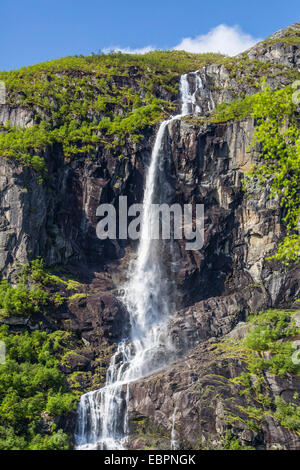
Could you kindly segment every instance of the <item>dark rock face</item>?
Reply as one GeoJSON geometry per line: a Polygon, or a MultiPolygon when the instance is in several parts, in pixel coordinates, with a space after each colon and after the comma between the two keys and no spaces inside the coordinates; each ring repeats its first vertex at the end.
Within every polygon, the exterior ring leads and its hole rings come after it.
{"type": "MultiPolygon", "coordinates": [[[[170,330],[178,355],[177,360],[167,369],[132,385],[130,389],[131,448],[169,448],[175,408],[175,429],[181,448],[222,448],[222,437],[228,428],[242,443],[259,448],[300,449],[300,441],[296,434],[277,424],[271,416],[267,417],[261,431],[250,430],[243,422],[247,418],[240,408],[255,405],[252,398],[241,395],[239,386],[230,380],[244,372],[244,363],[218,351],[214,344],[228,334],[243,335],[245,314],[269,307],[288,306],[299,296],[299,272],[295,267],[287,270],[277,263],[266,261],[284,235],[283,214],[278,201],[270,198],[269,187],[260,188],[255,182],[243,192],[243,177],[257,159],[259,149],[248,150],[254,129],[253,119],[221,124],[207,124],[177,120],[169,124],[165,142],[165,155],[159,175],[168,184],[168,200],[173,203],[205,204],[205,233],[203,249],[196,251],[186,251],[184,241],[174,242],[171,277],[176,288],[170,330]],[[238,415],[241,419],[229,424],[229,414],[238,415]]],[[[49,148],[47,156],[49,178],[40,184],[33,171],[2,159],[2,169],[0,177],[0,271],[8,278],[18,269],[17,264],[42,256],[48,265],[62,263],[77,266],[84,279],[86,296],[75,298],[54,318],[48,317],[57,327],[75,332],[86,343],[86,349],[69,356],[64,368],[67,375],[73,371],[99,373],[99,380],[82,379],[83,390],[98,388],[105,380],[105,371],[117,342],[129,333],[128,315],[116,292],[125,278],[128,263],[136,247],[135,243],[123,240],[100,241],[96,235],[98,204],[110,202],[118,207],[118,196],[128,196],[128,205],[142,201],[145,169],[149,161],[155,133],[154,128],[145,133],[144,141],[138,144],[126,144],[119,153],[99,147],[92,161],[81,156],[66,164],[59,148],[49,148]]],[[[220,101],[231,101],[238,86],[224,65],[211,65],[200,70],[203,88],[196,97],[203,114],[208,114],[220,101]]],[[[299,48],[277,41],[267,46],[259,45],[246,52],[249,58],[299,68],[299,48]]],[[[269,375],[266,394],[280,396],[288,402],[300,388],[299,377],[279,379],[269,375]]],[[[32,117],[20,108],[13,110],[0,106],[0,122],[11,120],[14,125],[31,126],[32,117]]],[[[12,318],[11,325],[15,327],[37,327],[12,318]]],[[[74,424],[74,416],[69,418],[65,427],[70,430],[74,424]]],[[[192,86],[195,78],[192,73],[189,78],[192,86]]],[[[253,93],[246,86],[244,92],[253,93]]]]}
{"type": "Polygon", "coordinates": [[[112,242],[100,242],[96,235],[96,209],[100,203],[110,202],[114,203],[120,194],[129,195],[129,203],[141,199],[143,179],[143,159],[148,160],[151,149],[151,141],[145,139],[145,143],[125,150],[129,157],[121,161],[112,153],[99,150],[94,162],[80,158],[66,165],[61,155],[54,149],[49,150],[48,161],[49,178],[40,185],[32,169],[17,166],[10,162],[2,161],[0,215],[0,267],[3,275],[8,276],[13,272],[16,263],[26,264],[28,257],[35,258],[41,255],[48,264],[62,263],[75,260],[101,266],[105,261],[119,258],[124,254],[122,245],[112,242]]]}

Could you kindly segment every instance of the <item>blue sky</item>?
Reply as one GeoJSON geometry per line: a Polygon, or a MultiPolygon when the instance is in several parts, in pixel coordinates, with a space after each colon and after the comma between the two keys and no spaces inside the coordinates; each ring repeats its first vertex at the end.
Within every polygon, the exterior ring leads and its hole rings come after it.
{"type": "Polygon", "coordinates": [[[7,70],[69,55],[86,54],[113,47],[138,49],[150,46],[161,49],[172,48],[180,45],[185,48],[220,48],[220,44],[227,44],[230,52],[230,43],[239,43],[238,49],[248,46],[249,41],[268,36],[277,30],[299,20],[299,0],[290,0],[286,2],[279,0],[221,0],[150,0],[146,2],[142,0],[80,0],[1,0],[0,55],[1,59],[0,70],[7,70]],[[239,26],[239,30],[224,29],[214,30],[212,35],[194,39],[207,33],[220,25],[239,26]],[[192,41],[181,42],[186,38],[191,38],[192,41]]]}

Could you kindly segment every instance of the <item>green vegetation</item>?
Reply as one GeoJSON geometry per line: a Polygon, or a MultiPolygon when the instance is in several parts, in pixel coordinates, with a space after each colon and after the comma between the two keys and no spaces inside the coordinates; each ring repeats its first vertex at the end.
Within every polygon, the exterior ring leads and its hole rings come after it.
{"type": "Polygon", "coordinates": [[[34,126],[27,129],[12,127],[10,123],[6,123],[8,124],[1,130],[6,132],[1,132],[0,137],[0,156],[8,158],[14,158],[21,163],[25,165],[31,165],[37,172],[46,173],[46,167],[44,159],[34,152],[42,152],[43,149],[52,142],[50,136],[46,133],[50,126],[45,123],[41,123],[40,126],[34,126]]]}
{"type": "Polygon", "coordinates": [[[274,414],[275,419],[284,427],[289,429],[293,431],[297,431],[300,436],[300,406],[298,406],[294,403],[287,403],[280,397],[276,397],[275,400],[276,410],[274,414]]]}
{"type": "Polygon", "coordinates": [[[286,264],[297,261],[300,251],[300,237],[298,231],[298,224],[300,220],[300,129],[299,122],[300,118],[297,106],[293,101],[292,96],[295,91],[291,86],[275,91],[263,84],[263,90],[257,94],[247,97],[243,100],[237,100],[230,103],[223,103],[211,114],[210,122],[224,122],[231,119],[238,120],[248,117],[256,119],[256,127],[251,146],[252,148],[258,144],[261,151],[261,156],[259,161],[247,177],[251,179],[256,178],[260,184],[270,183],[271,197],[279,197],[280,203],[283,209],[283,221],[286,227],[286,235],[284,239],[279,245],[277,253],[271,259],[279,260],[286,264]]]}
{"type": "Polygon", "coordinates": [[[268,372],[283,377],[288,373],[293,374],[300,374],[300,366],[292,362],[292,355],[294,351],[292,345],[294,336],[300,332],[296,327],[291,318],[293,311],[288,311],[271,309],[249,318],[252,326],[242,343],[242,350],[250,355],[247,361],[249,372],[259,376],[263,372],[268,372]]]}
{"type": "Polygon", "coordinates": [[[60,360],[66,349],[72,346],[73,337],[71,333],[59,331],[50,334],[42,331],[22,332],[15,334],[9,332],[8,326],[4,325],[0,327],[0,340],[4,341],[6,346],[6,362],[0,366],[0,450],[19,450],[23,449],[38,450],[46,450],[69,449],[71,437],[55,426],[53,419],[57,416],[62,416],[75,408],[78,398],[78,394],[69,391],[64,375],[59,369],[60,360]]]}
{"type": "Polygon", "coordinates": [[[300,35],[293,35],[295,36],[291,36],[283,38],[280,40],[274,40],[269,42],[269,44],[272,43],[282,42],[282,43],[290,45],[299,45],[300,43],[300,35]]]}
{"type": "Polygon", "coordinates": [[[8,92],[7,103],[12,106],[18,105],[26,108],[33,113],[33,127],[17,128],[8,123],[0,129],[0,155],[7,158],[14,158],[22,164],[30,166],[46,176],[45,147],[57,145],[61,148],[66,159],[83,154],[92,157],[99,145],[114,149],[119,145],[123,145],[127,139],[136,142],[143,138],[142,130],[155,124],[172,111],[174,106],[170,101],[176,99],[178,92],[178,78],[180,74],[196,69],[206,64],[219,62],[223,56],[216,54],[189,54],[182,51],[157,51],[142,55],[136,55],[116,53],[94,55],[87,57],[69,57],[32,66],[9,72],[0,72],[0,80],[4,81],[8,92]],[[157,98],[163,94],[169,97],[164,100],[157,98]]]}
{"type": "Polygon", "coordinates": [[[63,286],[68,290],[78,290],[83,285],[73,279],[63,279],[56,274],[53,274],[49,269],[45,269],[43,260],[40,258],[36,258],[38,259],[33,260],[22,268],[22,271],[20,276],[22,280],[26,282],[30,279],[44,286],[51,285],[59,285],[63,286]]]}
{"type": "Polygon", "coordinates": [[[278,251],[273,258],[287,263],[298,260],[300,252],[300,236],[298,230],[298,224],[300,220],[300,136],[299,115],[296,104],[292,101],[293,89],[289,87],[273,92],[270,87],[266,87],[262,93],[258,94],[253,106],[253,115],[258,118],[252,146],[259,144],[261,148],[261,160],[254,169],[253,173],[261,183],[270,182],[272,197],[278,196],[285,213],[283,219],[286,226],[286,236],[279,246],[278,251]]]}
{"type": "Polygon", "coordinates": [[[299,332],[291,320],[291,312],[279,310],[269,310],[257,316],[251,317],[250,321],[253,326],[247,335],[243,343],[245,347],[251,351],[255,351],[249,364],[249,372],[257,375],[267,371],[271,373],[283,377],[286,373],[296,374],[300,372],[300,367],[292,362],[292,357],[294,350],[292,346],[292,341],[288,339],[291,338],[299,332]],[[264,352],[268,350],[270,357],[266,358],[256,353],[264,352]]]}
{"type": "Polygon", "coordinates": [[[296,24],[292,25],[286,29],[285,33],[279,37],[275,38],[272,39],[268,38],[260,44],[264,47],[266,46],[270,46],[277,43],[281,43],[291,45],[298,45],[300,42],[300,24],[298,23],[294,23],[296,24]]]}
{"type": "Polygon", "coordinates": [[[240,359],[245,365],[247,370],[239,376],[231,379],[232,383],[240,385],[240,395],[245,395],[252,401],[256,402],[257,406],[237,407],[248,419],[243,419],[239,416],[228,416],[228,422],[232,424],[234,420],[241,420],[251,429],[258,431],[266,416],[270,416],[277,421],[280,425],[300,434],[300,407],[293,402],[287,403],[280,397],[273,398],[269,391],[266,373],[285,378],[287,374],[300,375],[300,364],[293,364],[292,357],[294,350],[292,346],[295,337],[299,332],[292,320],[292,311],[272,309],[250,317],[251,327],[244,340],[228,340],[218,345],[218,350],[223,352],[227,357],[240,359]]]}
{"type": "Polygon", "coordinates": [[[0,319],[15,315],[19,315],[27,317],[40,313],[46,315],[49,308],[57,307],[66,301],[86,297],[86,293],[78,292],[82,287],[80,283],[72,279],[64,279],[44,268],[42,259],[36,259],[23,267],[18,277],[16,285],[12,285],[6,280],[0,281],[0,319]],[[59,293],[56,289],[60,289],[59,293]]]}
{"type": "Polygon", "coordinates": [[[290,83],[299,78],[299,72],[295,69],[271,62],[266,62],[256,59],[249,59],[249,58],[246,52],[237,58],[228,57],[224,59],[223,63],[229,73],[229,78],[235,82],[239,87],[239,89],[232,89],[233,96],[240,99],[245,97],[245,90],[248,95],[249,93],[249,89],[255,91],[258,85],[261,81],[262,77],[268,77],[269,80],[276,79],[277,82],[286,83],[290,83]]]}
{"type": "Polygon", "coordinates": [[[222,450],[255,450],[255,448],[250,446],[244,446],[240,444],[237,438],[237,437],[232,434],[231,430],[227,430],[224,435],[221,443],[222,447],[222,450]]]}
{"type": "MultiPolygon", "coordinates": [[[[299,75],[298,71],[281,66],[250,59],[244,54],[237,59],[223,57],[216,54],[191,54],[180,51],[157,51],[142,55],[134,55],[117,53],[92,55],[88,57],[69,57],[32,66],[9,72],[0,72],[0,79],[5,82],[8,93],[8,103],[12,106],[18,105],[26,108],[33,114],[33,127],[17,128],[8,123],[0,129],[0,156],[12,158],[25,165],[29,165],[37,171],[40,179],[47,176],[45,157],[47,147],[55,147],[61,150],[66,159],[81,155],[92,158],[99,147],[111,148],[116,156],[122,156],[122,146],[128,141],[137,142],[141,139],[146,128],[154,125],[174,109],[173,102],[178,94],[178,75],[212,63],[222,63],[229,72],[229,77],[241,86],[245,84],[255,89],[262,75],[273,76],[281,75],[293,82],[299,75]]],[[[283,211],[283,221],[286,226],[286,236],[273,257],[286,263],[297,260],[300,249],[300,242],[297,226],[299,219],[300,194],[299,187],[299,159],[300,145],[299,116],[291,99],[293,91],[290,86],[276,92],[265,86],[262,92],[232,102],[220,104],[208,120],[215,122],[223,122],[233,119],[239,120],[250,116],[256,119],[257,124],[253,143],[261,146],[261,160],[251,174],[262,183],[271,182],[271,196],[279,196],[283,211]]],[[[296,27],[291,27],[287,32],[285,38],[300,34],[296,27]]]]}
{"type": "MultiPolygon", "coordinates": [[[[245,53],[237,58],[229,58],[216,54],[192,54],[181,51],[156,51],[143,55],[135,55],[113,52],[109,54],[94,54],[88,57],[78,56],[51,61],[9,72],[0,72],[0,79],[6,83],[8,105],[24,107],[31,113],[33,126],[25,128],[12,126],[10,122],[0,128],[0,156],[7,158],[12,158],[24,165],[28,165],[38,172],[40,181],[47,176],[46,149],[53,146],[56,152],[62,152],[66,160],[82,155],[92,159],[99,148],[108,148],[119,158],[123,157],[122,148],[127,141],[133,143],[142,140],[145,130],[160,121],[174,110],[174,101],[178,95],[178,78],[182,74],[212,63],[225,65],[233,85],[232,94],[241,97],[257,86],[261,76],[276,77],[291,82],[299,78],[299,72],[283,65],[252,60],[245,53]]],[[[297,259],[300,247],[299,236],[296,231],[299,215],[299,124],[295,106],[290,99],[292,91],[290,87],[277,91],[265,87],[264,91],[226,104],[222,103],[209,119],[213,122],[223,122],[229,119],[241,119],[248,116],[254,117],[258,123],[253,143],[259,143],[262,148],[262,160],[253,173],[262,183],[271,180],[272,197],[279,194],[284,213],[283,218],[287,233],[274,258],[288,263],[297,259]],[[284,126],[288,119],[290,125],[284,126]]],[[[277,41],[292,40],[300,37],[299,25],[295,24],[286,30],[285,34],[277,41]]],[[[262,45],[269,43],[267,39],[262,45]]]]}
{"type": "Polygon", "coordinates": [[[230,120],[236,120],[236,121],[250,117],[253,117],[253,108],[254,102],[258,95],[255,94],[242,99],[235,100],[229,103],[221,102],[212,112],[208,119],[209,122],[217,123],[221,123],[226,122],[230,120]]]}

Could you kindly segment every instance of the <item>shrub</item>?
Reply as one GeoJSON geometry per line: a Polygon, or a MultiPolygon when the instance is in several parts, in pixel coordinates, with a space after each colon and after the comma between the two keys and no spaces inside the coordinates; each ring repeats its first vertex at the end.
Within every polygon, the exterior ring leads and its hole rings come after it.
{"type": "Polygon", "coordinates": [[[49,429],[46,435],[39,435],[40,425],[42,418],[42,413],[47,413],[52,417],[59,416],[73,409],[78,398],[75,394],[68,391],[64,376],[59,369],[59,358],[65,353],[66,343],[70,341],[70,333],[59,331],[49,334],[39,331],[35,331],[31,333],[25,332],[15,334],[9,333],[8,326],[0,326],[0,340],[5,342],[6,348],[6,362],[0,366],[0,449],[64,449],[69,447],[69,437],[60,430],[56,432],[49,429]],[[55,350],[58,357],[54,355],[55,350]]]}
{"type": "Polygon", "coordinates": [[[298,225],[300,218],[300,138],[299,113],[292,99],[293,90],[290,85],[280,90],[274,91],[263,82],[261,92],[241,100],[220,104],[212,114],[210,118],[211,122],[222,122],[232,119],[240,119],[248,117],[252,117],[256,120],[255,131],[251,145],[251,149],[259,143],[260,149],[260,159],[248,176],[257,178],[260,184],[269,183],[271,190],[271,197],[278,197],[283,210],[283,221],[286,228],[286,235],[284,239],[279,245],[276,253],[269,259],[275,259],[287,264],[298,260],[300,251],[300,236],[298,232],[298,225]]]}

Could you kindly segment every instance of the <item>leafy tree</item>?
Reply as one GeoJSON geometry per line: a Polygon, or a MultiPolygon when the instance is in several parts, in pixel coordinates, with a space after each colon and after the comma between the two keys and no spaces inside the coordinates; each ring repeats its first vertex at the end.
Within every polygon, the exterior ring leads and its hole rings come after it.
{"type": "Polygon", "coordinates": [[[263,80],[263,90],[242,100],[237,100],[230,103],[221,103],[208,119],[213,122],[223,122],[233,119],[237,120],[249,117],[255,118],[255,131],[251,145],[251,149],[258,144],[260,151],[260,160],[246,177],[246,187],[248,179],[256,178],[261,185],[269,183],[271,190],[271,197],[278,197],[283,211],[283,221],[286,228],[286,235],[283,241],[279,244],[277,252],[270,259],[280,260],[285,264],[297,261],[300,253],[300,237],[299,232],[300,214],[300,118],[297,106],[292,99],[293,90],[292,85],[275,91],[270,87],[266,86],[263,80]]]}
{"type": "Polygon", "coordinates": [[[69,437],[61,430],[49,429],[45,435],[40,433],[41,428],[42,414],[45,413],[51,418],[65,414],[75,408],[78,398],[77,394],[69,392],[63,373],[59,370],[60,358],[66,350],[66,342],[71,333],[60,331],[49,334],[38,330],[31,333],[25,332],[14,334],[10,333],[7,326],[0,326],[0,340],[6,343],[6,362],[0,366],[0,449],[65,449],[69,447],[69,437]]]}

